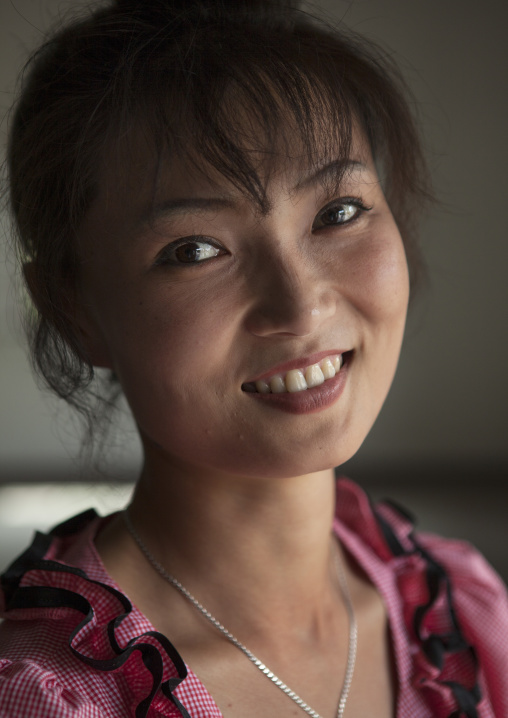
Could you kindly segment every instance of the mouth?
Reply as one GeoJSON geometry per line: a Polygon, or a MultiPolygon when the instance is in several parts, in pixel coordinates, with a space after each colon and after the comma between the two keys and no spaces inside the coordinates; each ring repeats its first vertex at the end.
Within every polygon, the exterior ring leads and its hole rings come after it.
{"type": "Polygon", "coordinates": [[[326,356],[318,362],[307,365],[300,368],[293,368],[285,372],[279,372],[251,382],[244,383],[241,388],[245,392],[264,394],[299,393],[321,385],[333,379],[350,360],[353,353],[351,350],[346,352],[331,354],[326,356]]]}

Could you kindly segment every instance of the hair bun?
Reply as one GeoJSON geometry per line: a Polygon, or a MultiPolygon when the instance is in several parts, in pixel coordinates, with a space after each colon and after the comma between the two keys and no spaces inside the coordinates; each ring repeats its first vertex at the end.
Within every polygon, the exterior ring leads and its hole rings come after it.
{"type": "Polygon", "coordinates": [[[277,11],[282,12],[298,8],[299,0],[115,0],[116,7],[123,13],[149,16],[153,15],[168,14],[172,15],[180,13],[191,14],[198,12],[226,19],[233,16],[250,17],[259,13],[263,16],[267,11],[272,14],[277,11]]]}

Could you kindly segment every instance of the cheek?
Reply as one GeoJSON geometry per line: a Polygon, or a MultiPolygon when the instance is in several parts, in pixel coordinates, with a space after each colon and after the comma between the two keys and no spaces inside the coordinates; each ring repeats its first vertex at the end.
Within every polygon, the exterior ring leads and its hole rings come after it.
{"type": "Polygon", "coordinates": [[[232,366],[229,358],[233,349],[236,327],[232,316],[235,312],[235,298],[230,290],[212,293],[195,291],[190,284],[171,285],[162,275],[158,281],[136,282],[116,287],[106,312],[100,320],[102,333],[106,337],[113,365],[135,414],[147,410],[163,410],[169,402],[186,406],[196,402],[200,384],[213,385],[219,393],[232,366]]]}
{"type": "Polygon", "coordinates": [[[353,265],[348,284],[349,297],[360,313],[370,320],[372,328],[377,327],[380,331],[388,325],[399,325],[403,330],[409,297],[409,276],[406,258],[402,240],[395,224],[392,220],[382,224],[368,241],[353,265]]]}
{"type": "Polygon", "coordinates": [[[357,409],[367,417],[377,415],[390,388],[398,362],[405,324],[409,295],[409,275],[403,243],[395,223],[391,218],[376,227],[376,231],[371,233],[356,256],[356,261],[348,266],[351,270],[347,282],[347,297],[362,328],[361,339],[356,358],[358,369],[355,379],[358,396],[357,409]]]}

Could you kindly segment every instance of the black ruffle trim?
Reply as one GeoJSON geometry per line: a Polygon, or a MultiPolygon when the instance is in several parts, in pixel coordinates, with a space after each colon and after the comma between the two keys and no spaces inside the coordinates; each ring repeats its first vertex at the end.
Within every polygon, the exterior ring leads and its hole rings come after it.
{"type": "MultiPolygon", "coordinates": [[[[427,604],[417,607],[413,619],[413,629],[429,662],[439,670],[443,669],[446,653],[467,653],[474,666],[475,683],[472,689],[453,681],[441,681],[441,684],[450,687],[457,704],[457,710],[450,713],[449,718],[479,718],[477,707],[482,698],[478,682],[479,670],[479,662],[473,646],[469,644],[463,635],[453,603],[453,590],[450,579],[445,570],[424,547],[420,545],[411,529],[407,537],[412,547],[407,549],[402,545],[389,522],[373,507],[373,512],[388,546],[395,557],[418,555],[426,561],[426,580],[429,597],[427,604]],[[445,634],[432,634],[425,638],[421,633],[425,617],[441,594],[443,587],[446,597],[446,602],[452,630],[445,634]]],[[[387,505],[413,527],[415,523],[414,517],[393,501],[385,500],[382,504],[387,505]]]]}
{"type": "MultiPolygon", "coordinates": [[[[69,648],[78,659],[99,671],[112,671],[123,665],[134,651],[139,651],[145,666],[152,674],[152,687],[149,693],[138,705],[135,712],[136,718],[145,718],[159,688],[178,710],[183,718],[192,718],[173,692],[187,676],[186,666],[176,649],[163,634],[153,631],[135,636],[123,650],[116,641],[115,630],[132,610],[132,605],[126,596],[107,584],[90,579],[83,570],[43,559],[51,544],[53,538],[69,536],[84,529],[89,523],[97,518],[96,512],[91,509],[57,526],[48,534],[36,533],[33,543],[7,570],[0,578],[6,602],[6,610],[33,608],[72,608],[85,616],[69,637],[69,648]],[[93,659],[80,653],[71,644],[81,629],[94,619],[94,609],[86,597],[66,589],[47,587],[23,587],[19,585],[24,574],[31,570],[71,573],[111,593],[121,604],[123,611],[108,623],[107,632],[114,658],[105,660],[93,659]],[[162,682],[163,662],[160,650],[149,642],[142,642],[143,637],[155,639],[174,665],[178,676],[162,682]]],[[[474,686],[470,688],[453,681],[440,681],[452,691],[457,707],[448,718],[479,718],[477,707],[482,697],[478,683],[479,665],[475,650],[463,636],[453,603],[453,588],[445,570],[417,540],[412,531],[408,534],[409,548],[404,547],[387,519],[373,507],[373,512],[387,545],[394,557],[418,555],[426,562],[426,577],[429,599],[427,603],[417,608],[413,617],[413,629],[429,662],[439,670],[444,666],[446,653],[466,652],[473,663],[476,677],[474,686]],[[421,634],[425,618],[444,588],[452,631],[445,634],[432,634],[426,638],[421,634]]],[[[414,518],[392,501],[384,502],[405,521],[414,526],[414,518]]]]}
{"type": "Polygon", "coordinates": [[[7,570],[0,578],[6,602],[6,610],[37,608],[68,608],[78,610],[84,617],[72,632],[68,642],[69,648],[78,659],[98,671],[111,671],[119,668],[126,662],[134,651],[140,651],[143,663],[152,676],[151,692],[137,705],[135,713],[136,718],[146,718],[151,704],[159,688],[178,710],[183,718],[192,718],[173,692],[187,676],[187,667],[174,646],[162,633],[151,631],[138,635],[130,641],[125,648],[121,648],[116,639],[115,630],[132,610],[132,604],[122,593],[104,583],[90,579],[83,570],[43,559],[51,544],[53,538],[69,536],[84,529],[90,522],[98,518],[97,512],[91,509],[60,524],[48,534],[36,533],[33,543],[7,570]],[[24,573],[33,570],[69,573],[78,576],[112,594],[121,604],[123,611],[107,624],[107,634],[114,657],[106,660],[94,659],[81,653],[72,646],[73,640],[81,629],[94,619],[94,610],[88,599],[80,594],[62,588],[44,587],[21,587],[20,583],[24,573]],[[176,669],[178,676],[162,681],[164,667],[161,650],[167,655],[176,669]],[[149,637],[157,641],[161,649],[141,639],[149,637]]]}

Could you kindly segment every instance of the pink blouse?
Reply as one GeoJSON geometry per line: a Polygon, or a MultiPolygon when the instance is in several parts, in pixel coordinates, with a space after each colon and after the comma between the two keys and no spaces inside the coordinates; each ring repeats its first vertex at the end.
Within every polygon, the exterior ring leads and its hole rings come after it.
{"type": "MultiPolygon", "coordinates": [[[[5,619],[0,626],[0,718],[159,718],[221,718],[221,713],[207,689],[185,663],[167,637],[158,632],[122,592],[106,572],[95,549],[94,538],[103,520],[90,510],[62,524],[47,535],[37,534],[31,547],[3,574],[0,595],[0,616],[5,619]]],[[[337,486],[337,510],[334,530],[345,548],[354,556],[383,596],[388,613],[398,681],[396,718],[508,718],[508,599],[506,587],[485,560],[467,544],[424,534],[414,534],[409,516],[388,502],[372,507],[366,494],[350,480],[340,479],[337,486]]]]}

